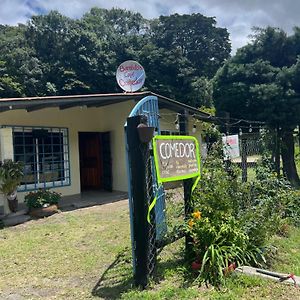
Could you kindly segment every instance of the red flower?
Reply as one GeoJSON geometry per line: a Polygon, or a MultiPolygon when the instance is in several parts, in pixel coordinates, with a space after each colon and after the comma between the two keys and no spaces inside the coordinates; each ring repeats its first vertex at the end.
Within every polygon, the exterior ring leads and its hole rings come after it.
{"type": "Polygon", "coordinates": [[[197,271],[201,269],[201,263],[197,261],[193,261],[195,262],[192,262],[191,266],[193,270],[197,271]]]}

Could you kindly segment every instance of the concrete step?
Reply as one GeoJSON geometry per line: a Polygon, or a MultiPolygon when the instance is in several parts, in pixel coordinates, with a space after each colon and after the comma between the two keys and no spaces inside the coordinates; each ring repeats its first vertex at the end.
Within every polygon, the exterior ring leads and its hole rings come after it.
{"type": "Polygon", "coordinates": [[[28,215],[21,214],[23,215],[18,215],[6,217],[2,219],[2,221],[6,227],[13,226],[20,224],[21,224],[30,220],[32,218],[28,215]]]}
{"type": "Polygon", "coordinates": [[[78,202],[74,202],[70,205],[73,207],[77,209],[82,208],[93,206],[97,205],[99,203],[92,201],[82,201],[78,202]]]}
{"type": "Polygon", "coordinates": [[[7,214],[8,215],[3,215],[2,219],[5,218],[5,219],[12,218],[19,216],[24,215],[28,213],[28,209],[26,208],[27,209],[23,209],[16,211],[18,212],[7,214]]]}

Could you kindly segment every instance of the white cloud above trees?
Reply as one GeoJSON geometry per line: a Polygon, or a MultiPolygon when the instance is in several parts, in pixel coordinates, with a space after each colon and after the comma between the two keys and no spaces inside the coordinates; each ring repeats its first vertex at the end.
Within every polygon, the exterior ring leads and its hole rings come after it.
{"type": "Polygon", "coordinates": [[[300,15],[300,1],[290,0],[228,0],[168,0],[161,1],[155,0],[109,0],[50,0],[0,0],[0,23],[14,25],[18,23],[24,23],[29,19],[32,14],[36,14],[45,13],[51,10],[57,10],[63,14],[73,18],[79,18],[92,7],[96,6],[109,9],[113,7],[118,7],[140,12],[145,18],[153,18],[162,14],[165,15],[176,13],[182,14],[187,13],[201,13],[207,16],[215,16],[217,21],[218,26],[225,27],[230,31],[233,49],[235,49],[246,44],[249,39],[248,36],[251,32],[251,28],[254,26],[264,27],[268,25],[283,28],[286,32],[291,32],[294,26],[300,26],[299,13],[300,15]]]}

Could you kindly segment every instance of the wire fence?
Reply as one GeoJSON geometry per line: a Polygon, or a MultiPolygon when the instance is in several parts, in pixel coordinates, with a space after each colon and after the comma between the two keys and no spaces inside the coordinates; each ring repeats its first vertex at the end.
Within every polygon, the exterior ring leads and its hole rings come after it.
{"type": "MultiPolygon", "coordinates": [[[[265,130],[263,129],[258,132],[250,133],[246,133],[226,136],[226,139],[223,138],[223,144],[224,160],[228,159],[229,163],[240,168],[241,170],[241,178],[243,182],[251,181],[255,179],[255,170],[258,164],[262,159],[267,158],[273,165],[274,169],[279,175],[281,171],[280,166],[281,166],[280,157],[280,139],[278,133],[274,130],[265,130]],[[226,145],[227,138],[232,138],[233,136],[237,142],[237,149],[230,149],[225,151],[224,148],[229,147],[235,147],[231,145],[226,145]]],[[[205,150],[206,149],[211,147],[205,146],[205,150]]],[[[206,152],[205,155],[209,155],[206,152]]]]}
{"type": "MultiPolygon", "coordinates": [[[[160,184],[157,181],[151,146],[142,145],[140,149],[143,159],[143,164],[145,167],[145,208],[148,209],[146,237],[145,239],[147,251],[146,258],[146,267],[147,277],[154,277],[157,267],[157,257],[163,247],[171,243],[184,236],[184,225],[188,217],[193,210],[192,204],[186,194],[189,189],[187,181],[177,181],[160,184]]],[[[274,149],[277,147],[272,134],[268,134],[267,139],[260,133],[250,133],[248,134],[238,135],[237,155],[229,162],[240,168],[243,181],[251,181],[255,179],[255,168],[264,155],[266,146],[271,156],[274,156],[274,149]]],[[[205,158],[207,154],[207,149],[210,149],[209,145],[202,145],[202,165],[205,165],[205,158]]]]}
{"type": "MultiPolygon", "coordinates": [[[[151,148],[145,148],[143,154],[144,160],[146,167],[146,188],[147,204],[149,208],[156,197],[156,202],[155,206],[150,213],[149,228],[147,269],[149,276],[153,276],[156,270],[158,250],[184,236],[183,228],[186,217],[186,207],[184,191],[184,185],[183,181],[168,182],[158,186],[155,176],[153,157],[151,154],[151,148]]],[[[243,136],[239,136],[239,155],[230,162],[241,168],[243,181],[252,180],[255,176],[255,168],[262,155],[263,149],[261,136],[258,134],[246,134],[243,136]]]]}
{"type": "Polygon", "coordinates": [[[179,181],[166,183],[162,185],[158,185],[155,177],[153,157],[151,154],[151,148],[142,148],[143,156],[146,167],[146,187],[147,206],[150,207],[156,197],[156,200],[154,208],[150,210],[148,226],[149,226],[147,269],[148,275],[152,276],[155,274],[157,265],[157,256],[158,250],[172,242],[184,236],[182,228],[185,218],[185,212],[184,191],[183,182],[179,181]]]}
{"type": "Polygon", "coordinates": [[[240,135],[240,140],[239,144],[240,152],[240,157],[232,161],[237,164],[242,170],[242,180],[246,182],[247,181],[252,181],[255,177],[255,170],[257,163],[261,160],[263,153],[262,138],[259,134],[255,133],[253,134],[246,134],[240,135]]]}

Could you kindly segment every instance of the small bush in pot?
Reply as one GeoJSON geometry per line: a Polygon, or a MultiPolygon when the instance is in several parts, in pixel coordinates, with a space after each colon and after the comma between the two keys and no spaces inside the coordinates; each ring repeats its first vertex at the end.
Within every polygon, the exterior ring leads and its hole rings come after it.
{"type": "Polygon", "coordinates": [[[13,212],[16,212],[18,207],[17,193],[17,189],[20,184],[21,181],[24,174],[23,171],[23,163],[21,162],[15,162],[9,159],[7,160],[2,161],[4,162],[0,162],[0,192],[6,196],[10,210],[13,212]]]}
{"type": "Polygon", "coordinates": [[[58,211],[57,209],[58,203],[61,198],[61,195],[57,192],[44,189],[39,189],[41,190],[31,192],[26,195],[25,198],[25,202],[29,210],[30,215],[37,217],[41,217],[48,216],[58,211]]]}

